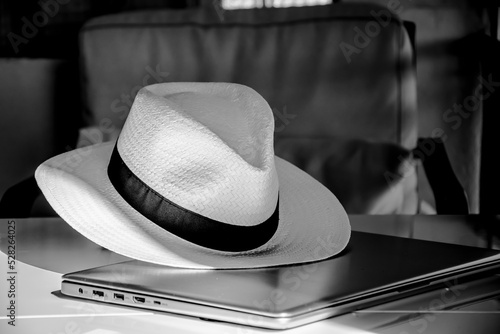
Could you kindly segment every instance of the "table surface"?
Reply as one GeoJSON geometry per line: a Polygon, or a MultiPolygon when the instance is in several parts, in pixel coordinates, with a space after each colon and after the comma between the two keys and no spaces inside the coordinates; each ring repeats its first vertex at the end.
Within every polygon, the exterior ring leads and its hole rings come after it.
{"type": "MultiPolygon", "coordinates": [[[[0,219],[0,266],[4,273],[0,285],[0,333],[99,333],[103,334],[120,333],[264,333],[277,332],[263,329],[203,320],[190,317],[82,301],[63,297],[60,293],[61,274],[97,266],[123,261],[129,258],[110,252],[86,239],[59,218],[32,218],[28,219],[0,219]],[[10,271],[7,255],[9,242],[13,240],[16,246],[15,285],[14,292],[9,286],[10,271]],[[10,326],[7,307],[15,299],[16,315],[15,326],[10,326]],[[9,297],[9,290],[15,293],[15,298],[9,297]],[[11,233],[15,224],[15,234],[11,233]]],[[[500,297],[489,297],[485,300],[457,310],[427,312],[426,304],[433,303],[432,299],[412,308],[392,304],[347,314],[286,331],[286,333],[408,333],[495,333],[500,332],[500,297]]],[[[500,249],[498,229],[500,223],[496,217],[462,216],[377,216],[349,215],[353,230],[494,249],[500,249]]]]}

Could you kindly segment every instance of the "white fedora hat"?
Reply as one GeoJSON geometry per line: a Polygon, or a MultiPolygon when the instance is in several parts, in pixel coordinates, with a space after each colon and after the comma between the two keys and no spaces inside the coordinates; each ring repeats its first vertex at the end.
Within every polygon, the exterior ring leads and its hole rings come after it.
{"type": "Polygon", "coordinates": [[[331,257],[344,249],[350,239],[350,224],[344,208],[329,190],[302,170],[275,156],[273,148],[274,120],[270,107],[260,95],[248,87],[229,83],[164,83],[145,87],[139,91],[117,142],[109,142],[78,149],[53,157],[39,166],[35,174],[39,186],[50,204],[68,224],[92,241],[119,254],[145,261],[183,268],[252,268],[311,262],[331,257]]]}

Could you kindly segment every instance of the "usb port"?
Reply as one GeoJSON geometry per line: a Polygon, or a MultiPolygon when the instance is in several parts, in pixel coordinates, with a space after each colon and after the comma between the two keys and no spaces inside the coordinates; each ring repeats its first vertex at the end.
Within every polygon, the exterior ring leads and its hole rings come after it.
{"type": "Polygon", "coordinates": [[[104,297],[104,292],[95,290],[93,290],[93,295],[99,297],[104,297]]]}
{"type": "Polygon", "coordinates": [[[161,302],[160,301],[156,301],[155,299],[154,304],[159,305],[161,305],[161,302]]]}
{"type": "Polygon", "coordinates": [[[114,295],[114,299],[118,300],[122,300],[122,301],[124,300],[124,296],[123,294],[119,294],[115,293],[114,295]]]}
{"type": "Polygon", "coordinates": [[[133,299],[135,303],[145,303],[145,298],[141,297],[134,296],[133,299]]]}

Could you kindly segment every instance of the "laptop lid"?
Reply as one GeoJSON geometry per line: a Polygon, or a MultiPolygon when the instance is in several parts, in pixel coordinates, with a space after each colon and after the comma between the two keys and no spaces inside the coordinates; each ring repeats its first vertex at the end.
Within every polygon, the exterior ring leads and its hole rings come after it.
{"type": "Polygon", "coordinates": [[[338,256],[322,261],[307,264],[257,269],[231,270],[204,270],[182,269],[152,264],[139,261],[128,261],[67,274],[63,276],[61,291],[65,295],[98,301],[187,315],[260,327],[279,329],[290,328],[410,295],[442,285],[452,286],[457,278],[480,273],[499,266],[500,252],[492,250],[426,241],[358,232],[353,232],[347,248],[338,256]]]}

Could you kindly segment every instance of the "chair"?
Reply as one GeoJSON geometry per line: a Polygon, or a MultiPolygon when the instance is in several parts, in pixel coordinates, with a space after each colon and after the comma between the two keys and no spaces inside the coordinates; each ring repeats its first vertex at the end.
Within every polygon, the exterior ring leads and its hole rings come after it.
{"type": "Polygon", "coordinates": [[[412,67],[413,55],[410,38],[402,22],[395,17],[370,40],[358,53],[349,54],[349,45],[356,47],[361,30],[377,22],[371,12],[383,13],[384,9],[376,5],[342,5],[299,8],[224,11],[222,18],[215,10],[149,11],[131,12],[100,17],[88,22],[81,31],[81,52],[83,81],[89,125],[97,126],[104,140],[115,138],[124,121],[137,90],[143,85],[168,81],[222,81],[239,83],[252,87],[268,101],[274,112],[276,125],[275,150],[277,154],[301,167],[329,187],[339,198],[349,213],[415,213],[417,209],[416,179],[415,172],[388,182],[383,172],[397,173],[402,160],[409,158],[409,150],[416,146],[416,78],[412,67]]]}
{"type": "Polygon", "coordinates": [[[218,12],[208,9],[139,11],[103,16],[87,22],[81,30],[81,72],[85,106],[84,115],[88,127],[82,130],[82,140],[85,144],[115,139],[121,129],[136,93],[144,85],[168,81],[235,82],[252,87],[268,101],[275,116],[275,152],[311,174],[334,192],[349,213],[399,213],[410,214],[419,212],[417,165],[412,155],[417,147],[416,79],[410,27],[382,7],[363,4],[337,4],[333,6],[298,8],[242,10],[218,12]]]}

